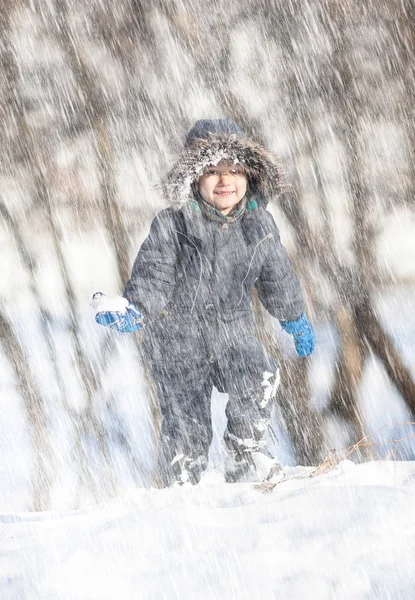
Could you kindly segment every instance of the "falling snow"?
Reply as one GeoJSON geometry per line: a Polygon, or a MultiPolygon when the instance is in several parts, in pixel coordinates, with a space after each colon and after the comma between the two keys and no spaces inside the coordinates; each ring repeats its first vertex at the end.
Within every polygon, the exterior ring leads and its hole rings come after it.
{"type": "MultiPolygon", "coordinates": [[[[412,0],[271,2],[244,0],[240,2],[161,0],[150,4],[139,0],[4,0],[0,8],[0,117],[2,137],[0,175],[0,597],[9,599],[256,598],[414,598],[415,364],[414,64],[415,14],[412,0]],[[265,494],[248,484],[224,484],[225,395],[214,389],[212,400],[213,437],[207,470],[200,485],[158,490],[155,465],[159,421],[141,356],[140,338],[98,328],[90,304],[93,293],[101,289],[122,313],[126,308],[122,293],[135,257],[155,215],[166,206],[162,183],[183,148],[186,134],[197,119],[231,117],[250,136],[279,156],[285,172],[283,193],[269,207],[305,288],[309,314],[317,332],[317,349],[310,361],[298,363],[290,339],[271,316],[258,313],[258,335],[276,354],[281,365],[281,382],[268,436],[268,449],[285,466],[286,480],[265,494]],[[350,447],[331,471],[310,479],[298,476],[323,463],[330,450],[350,447]]],[[[275,373],[264,373],[264,403],[276,393],[275,373]]],[[[224,155],[218,154],[207,161],[216,164],[224,155]]]]}

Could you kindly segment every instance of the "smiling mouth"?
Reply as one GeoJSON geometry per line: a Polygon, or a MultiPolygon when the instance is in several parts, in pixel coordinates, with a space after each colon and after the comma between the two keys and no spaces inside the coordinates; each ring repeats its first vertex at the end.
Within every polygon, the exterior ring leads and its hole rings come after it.
{"type": "Polygon", "coordinates": [[[235,193],[234,191],[227,191],[221,192],[218,191],[214,193],[221,196],[228,196],[235,193]]]}

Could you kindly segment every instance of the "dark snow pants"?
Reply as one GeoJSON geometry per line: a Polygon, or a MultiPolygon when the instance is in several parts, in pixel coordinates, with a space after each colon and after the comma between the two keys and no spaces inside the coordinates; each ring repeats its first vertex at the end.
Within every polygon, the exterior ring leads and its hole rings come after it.
{"type": "Polygon", "coordinates": [[[264,440],[279,381],[279,368],[276,362],[267,355],[262,345],[253,335],[243,340],[240,345],[234,345],[218,360],[201,359],[189,360],[179,365],[167,364],[152,367],[158,390],[158,394],[162,415],[162,426],[160,448],[160,470],[164,485],[168,486],[178,477],[181,469],[186,468],[190,474],[190,481],[196,484],[200,479],[201,472],[206,468],[209,449],[212,439],[211,396],[213,385],[221,392],[230,394],[226,408],[227,424],[224,440],[229,452],[240,453],[259,450],[264,444],[264,440]]]}

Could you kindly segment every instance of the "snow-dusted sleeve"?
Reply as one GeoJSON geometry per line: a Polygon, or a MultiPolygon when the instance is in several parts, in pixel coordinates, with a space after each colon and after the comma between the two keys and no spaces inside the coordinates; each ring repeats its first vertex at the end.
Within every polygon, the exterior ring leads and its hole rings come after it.
{"type": "Polygon", "coordinates": [[[258,280],[256,282],[255,287],[258,292],[260,300],[270,314],[279,320],[290,321],[296,319],[302,314],[305,309],[305,302],[301,286],[298,277],[293,269],[285,249],[281,242],[278,229],[272,217],[272,229],[273,237],[258,280]]]}
{"type": "Polygon", "coordinates": [[[176,282],[176,267],[178,256],[177,238],[174,229],[174,222],[171,208],[161,211],[153,220],[148,237],[143,242],[134,263],[131,277],[126,286],[124,296],[141,310],[146,318],[160,313],[171,298],[176,282]]]}

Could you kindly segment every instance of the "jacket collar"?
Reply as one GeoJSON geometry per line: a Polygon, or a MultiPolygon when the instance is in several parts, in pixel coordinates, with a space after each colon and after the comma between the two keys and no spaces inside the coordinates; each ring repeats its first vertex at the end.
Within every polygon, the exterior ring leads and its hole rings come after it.
{"type": "MultiPolygon", "coordinates": [[[[263,224],[263,220],[260,215],[265,208],[258,202],[251,200],[250,204],[246,207],[240,217],[233,222],[229,222],[230,227],[240,225],[243,234],[247,244],[255,244],[262,240],[267,234],[263,224]],[[249,207],[254,205],[254,209],[249,207]]],[[[199,249],[206,238],[206,223],[207,217],[196,200],[192,199],[187,202],[181,210],[183,217],[183,225],[186,230],[182,232],[190,237],[193,242],[197,242],[199,249]]],[[[226,220],[221,222],[226,224],[226,220]]]]}

